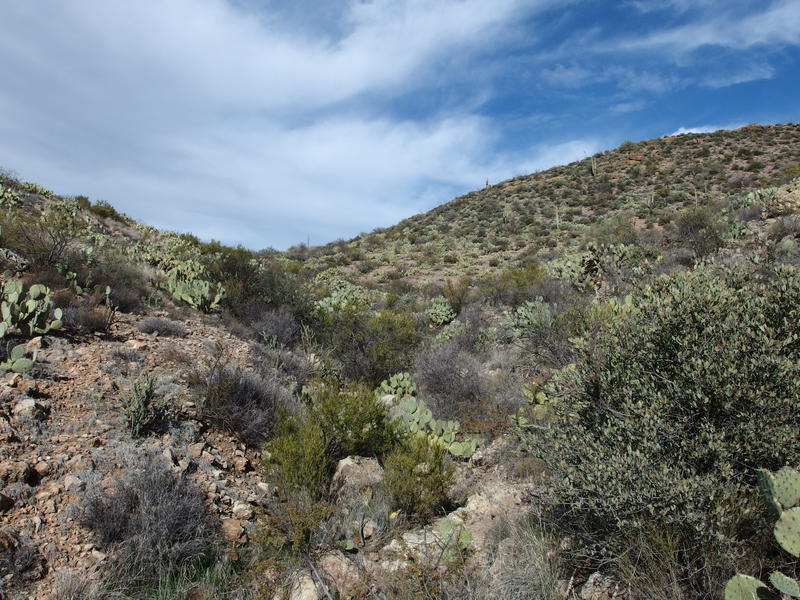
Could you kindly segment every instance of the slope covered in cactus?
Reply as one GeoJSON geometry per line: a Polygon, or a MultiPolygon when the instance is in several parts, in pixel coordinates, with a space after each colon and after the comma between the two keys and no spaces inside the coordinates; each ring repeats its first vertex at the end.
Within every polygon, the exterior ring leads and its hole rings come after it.
{"type": "MultiPolygon", "coordinates": [[[[800,507],[797,506],[800,501],[800,473],[792,468],[785,467],[774,473],[765,470],[759,471],[759,487],[767,504],[778,519],[773,530],[775,539],[784,551],[796,558],[800,557],[800,507]]],[[[727,582],[725,589],[725,600],[749,600],[767,598],[780,598],[762,582],[749,575],[737,574],[727,582]]],[[[800,584],[794,579],[776,570],[769,577],[769,581],[777,591],[793,598],[800,598],[800,584]]]]}

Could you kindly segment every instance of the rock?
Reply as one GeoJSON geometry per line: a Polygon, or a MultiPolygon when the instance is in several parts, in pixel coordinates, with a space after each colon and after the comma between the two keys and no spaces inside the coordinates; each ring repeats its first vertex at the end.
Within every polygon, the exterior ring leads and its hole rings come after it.
{"type": "Polygon", "coordinates": [[[91,551],[91,555],[96,561],[101,562],[107,559],[107,554],[104,553],[95,549],[91,551]]]}
{"type": "Polygon", "coordinates": [[[248,505],[244,503],[240,502],[236,502],[233,506],[232,513],[235,519],[248,520],[254,516],[254,512],[252,508],[248,505]]]}
{"type": "Polygon", "coordinates": [[[582,600],[609,600],[617,595],[613,580],[605,576],[598,572],[594,572],[587,580],[581,588],[579,596],[582,600]]]}
{"type": "Polygon", "coordinates": [[[234,467],[237,472],[246,472],[252,469],[250,462],[246,457],[242,456],[238,456],[233,459],[233,463],[234,467]]]}
{"type": "Polygon", "coordinates": [[[202,441],[197,443],[189,445],[188,450],[189,456],[195,459],[199,459],[202,455],[205,447],[205,442],[202,441]]]}
{"type": "Polygon", "coordinates": [[[74,493],[79,492],[85,489],[85,483],[80,479],[76,476],[72,474],[68,474],[64,480],[64,487],[66,490],[74,493]]]}
{"type": "Polygon", "coordinates": [[[231,542],[238,542],[244,535],[244,529],[240,520],[236,519],[224,518],[221,521],[221,531],[226,541],[231,542]]]}
{"type": "Polygon", "coordinates": [[[336,551],[326,553],[319,560],[320,565],[331,579],[340,599],[346,600],[356,595],[361,585],[361,578],[358,570],[352,562],[346,558],[343,553],[336,551]]]}
{"type": "Polygon", "coordinates": [[[291,588],[289,596],[289,600],[321,600],[322,597],[318,590],[313,578],[309,573],[305,572],[298,576],[291,588]]]}
{"type": "Polygon", "coordinates": [[[388,409],[392,408],[397,402],[397,397],[393,394],[388,394],[381,397],[378,401],[378,403],[384,406],[388,409]]]}
{"type": "Polygon", "coordinates": [[[49,475],[52,470],[49,463],[45,461],[38,461],[34,467],[35,472],[41,477],[45,477],[49,475]]]}
{"type": "Polygon", "coordinates": [[[31,353],[37,350],[40,350],[43,346],[43,340],[41,336],[37,336],[32,338],[25,344],[25,348],[26,352],[31,353]]]}
{"type": "Polygon", "coordinates": [[[361,532],[365,540],[370,539],[375,535],[376,527],[376,522],[372,519],[367,519],[363,524],[361,532]]]}
{"type": "Polygon", "coordinates": [[[68,471],[73,472],[91,470],[95,468],[94,463],[90,457],[81,454],[77,454],[65,462],[65,465],[68,471]]]}
{"type": "Polygon", "coordinates": [[[0,487],[7,486],[16,483],[20,483],[33,484],[36,480],[36,475],[34,470],[29,466],[27,462],[21,461],[8,462],[0,463],[0,487]]]}
{"type": "Polygon", "coordinates": [[[365,500],[371,499],[372,488],[381,482],[384,476],[384,471],[376,459],[352,456],[343,459],[338,462],[331,484],[331,493],[343,494],[349,491],[361,491],[365,496],[365,500]]]}
{"type": "Polygon", "coordinates": [[[22,418],[42,420],[46,414],[46,408],[42,405],[32,398],[26,397],[16,403],[12,412],[16,418],[22,418]]]}
{"type": "Polygon", "coordinates": [[[177,460],[174,452],[171,447],[167,447],[162,451],[162,455],[168,467],[171,467],[177,464],[177,460]]]}
{"type": "Polygon", "coordinates": [[[11,497],[0,491],[0,513],[6,512],[10,510],[15,504],[15,500],[11,497]]]}
{"type": "Polygon", "coordinates": [[[271,498],[275,496],[276,490],[275,486],[263,481],[256,482],[256,488],[266,497],[271,498]]]}

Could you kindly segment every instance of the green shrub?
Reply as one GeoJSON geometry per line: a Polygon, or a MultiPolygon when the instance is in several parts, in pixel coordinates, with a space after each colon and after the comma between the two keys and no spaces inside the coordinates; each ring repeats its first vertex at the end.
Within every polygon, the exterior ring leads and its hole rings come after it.
{"type": "MultiPolygon", "coordinates": [[[[108,218],[123,223],[130,221],[126,216],[120,213],[108,202],[104,200],[99,200],[89,206],[89,211],[101,218],[108,218]]],[[[76,201],[78,201],[81,206],[83,206],[82,197],[75,197],[76,201]]]]}
{"type": "Polygon", "coordinates": [[[328,477],[336,461],[350,455],[382,457],[392,449],[396,442],[396,434],[389,420],[385,407],[378,403],[373,390],[364,385],[354,384],[343,387],[334,381],[324,380],[308,388],[309,401],[298,413],[282,416],[276,429],[276,436],[267,446],[270,456],[270,466],[274,482],[283,488],[287,495],[305,501],[315,501],[324,496],[328,477]]]}
{"type": "Polygon", "coordinates": [[[547,275],[546,269],[537,263],[533,262],[521,268],[503,270],[499,274],[487,276],[479,282],[479,287],[483,294],[493,302],[515,305],[531,297],[534,293],[535,286],[547,275]]]}
{"type": "Polygon", "coordinates": [[[350,455],[381,457],[391,449],[395,442],[394,430],[390,423],[386,408],[377,401],[373,390],[362,384],[352,384],[344,387],[333,381],[326,381],[311,393],[310,409],[325,432],[327,454],[333,462],[350,455]]]}
{"type": "Polygon", "coordinates": [[[682,541],[682,546],[712,562],[731,545],[746,537],[760,514],[750,489],[757,467],[775,468],[800,462],[800,441],[796,427],[800,414],[800,315],[800,276],[795,269],[783,268],[771,278],[741,275],[724,278],[697,271],[659,278],[613,320],[593,333],[593,343],[583,342],[577,367],[561,399],[551,401],[551,425],[528,439],[533,450],[545,459],[554,474],[560,501],[569,508],[572,531],[584,531],[582,548],[606,556],[620,551],[622,543],[654,526],[682,541]]]}
{"type": "Polygon", "coordinates": [[[374,315],[365,310],[349,307],[326,314],[319,333],[322,342],[331,348],[333,354],[338,362],[341,375],[348,379],[360,379],[375,385],[397,372],[408,370],[413,360],[413,352],[419,340],[419,334],[415,320],[409,313],[385,309],[374,315]]]}
{"type": "Polygon", "coordinates": [[[440,512],[447,502],[446,490],[452,482],[454,473],[453,465],[448,458],[446,450],[441,445],[431,442],[427,436],[413,436],[394,450],[385,460],[385,472],[384,485],[395,508],[401,510],[411,517],[425,520],[440,512]]]}
{"type": "Polygon", "coordinates": [[[708,207],[694,207],[685,210],[679,214],[676,224],[679,236],[688,243],[698,257],[705,256],[714,252],[724,244],[722,236],[723,226],[708,207]]]}
{"type": "Polygon", "coordinates": [[[588,238],[595,243],[601,245],[615,245],[619,244],[634,245],[638,242],[638,233],[631,220],[623,215],[619,215],[606,219],[592,227],[588,234],[588,238]]]}
{"type": "Polygon", "coordinates": [[[284,496],[305,504],[320,499],[324,493],[331,465],[327,452],[327,441],[323,428],[310,411],[302,411],[294,415],[280,420],[276,429],[276,436],[267,444],[268,456],[268,469],[271,480],[277,485],[284,496]]]}
{"type": "Polygon", "coordinates": [[[395,373],[409,369],[413,361],[413,353],[419,341],[419,335],[415,321],[410,314],[403,312],[394,312],[390,310],[384,310],[369,319],[366,330],[368,345],[367,353],[371,363],[371,372],[367,378],[370,383],[376,384],[395,373]]]}

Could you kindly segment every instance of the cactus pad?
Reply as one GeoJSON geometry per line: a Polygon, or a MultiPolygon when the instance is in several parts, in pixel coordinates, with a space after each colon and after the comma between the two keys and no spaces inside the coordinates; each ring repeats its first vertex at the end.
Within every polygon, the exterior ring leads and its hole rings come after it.
{"type": "Polygon", "coordinates": [[[724,592],[724,600],[756,600],[767,599],[776,597],[761,581],[753,577],[747,575],[737,574],[727,582],[724,592]]]}
{"type": "Polygon", "coordinates": [[[793,508],[783,512],[774,527],[774,534],[776,539],[783,549],[796,557],[800,556],[800,508],[793,508]]]}
{"type": "Polygon", "coordinates": [[[769,578],[771,584],[782,593],[794,598],[800,598],[800,586],[796,580],[781,573],[776,571],[771,574],[769,578]]]}
{"type": "Polygon", "coordinates": [[[788,509],[797,505],[800,500],[800,473],[789,467],[784,467],[772,475],[776,499],[784,509],[788,509]]]}

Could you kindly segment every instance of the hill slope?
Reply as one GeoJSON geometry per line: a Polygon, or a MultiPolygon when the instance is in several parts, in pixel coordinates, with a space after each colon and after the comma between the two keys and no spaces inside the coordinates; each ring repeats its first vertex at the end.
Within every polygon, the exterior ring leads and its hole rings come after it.
{"type": "MultiPolygon", "coordinates": [[[[800,174],[800,124],[760,126],[754,125],[737,130],[674,136],[639,142],[626,142],[618,148],[570,164],[518,177],[465,195],[385,229],[312,249],[306,265],[315,270],[333,267],[362,279],[383,280],[396,269],[417,280],[438,279],[461,274],[478,275],[491,265],[516,265],[529,259],[554,256],[559,249],[584,240],[591,229],[617,215],[636,219],[637,226],[644,229],[660,228],[674,220],[677,211],[693,204],[710,205],[734,198],[754,189],[784,183],[800,174]]],[[[287,254],[294,258],[304,256],[302,250],[295,249],[287,254]]]]}

